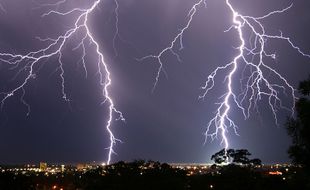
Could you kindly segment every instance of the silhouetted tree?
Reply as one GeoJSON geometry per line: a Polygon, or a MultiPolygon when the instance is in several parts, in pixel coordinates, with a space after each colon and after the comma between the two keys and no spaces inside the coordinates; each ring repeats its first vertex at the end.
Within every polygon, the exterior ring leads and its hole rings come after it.
{"type": "Polygon", "coordinates": [[[309,96],[310,94],[310,75],[308,79],[309,80],[301,81],[299,85],[299,89],[300,93],[301,93],[306,96],[309,96]]]}
{"type": "Polygon", "coordinates": [[[310,76],[308,79],[299,83],[299,92],[303,95],[296,103],[296,118],[288,118],[286,125],[288,133],[292,138],[292,144],[288,151],[289,155],[292,160],[294,164],[298,164],[303,166],[308,172],[310,168],[310,99],[309,101],[310,95],[310,76]]]}
{"type": "Polygon", "coordinates": [[[254,159],[252,159],[249,161],[251,165],[257,166],[262,165],[262,161],[260,159],[256,158],[254,159]]]}
{"type": "Polygon", "coordinates": [[[248,150],[244,149],[236,149],[238,150],[230,149],[226,149],[228,150],[223,149],[211,156],[211,160],[214,160],[215,163],[220,164],[226,162],[226,161],[231,163],[240,164],[247,165],[245,164],[259,165],[261,164],[261,160],[257,158],[250,160],[249,157],[251,154],[248,150]]]}
{"type": "Polygon", "coordinates": [[[231,156],[233,160],[233,163],[244,164],[249,164],[250,159],[247,157],[251,156],[251,154],[248,150],[244,149],[238,149],[240,150],[236,150],[232,152],[231,156]]]}
{"type": "MultiPolygon", "coordinates": [[[[211,160],[214,160],[215,163],[218,164],[224,163],[226,160],[227,162],[227,160],[229,156],[227,152],[227,150],[224,149],[220,150],[221,151],[215,153],[215,154],[211,156],[211,160]]],[[[229,150],[231,150],[230,148],[229,150]]]]}

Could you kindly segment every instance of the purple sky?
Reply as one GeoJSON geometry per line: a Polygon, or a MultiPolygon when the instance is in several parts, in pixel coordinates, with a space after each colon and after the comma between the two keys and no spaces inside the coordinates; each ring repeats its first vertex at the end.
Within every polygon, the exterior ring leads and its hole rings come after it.
{"type": "MultiPolygon", "coordinates": [[[[198,9],[191,26],[184,34],[184,49],[178,53],[183,61],[179,63],[174,56],[168,54],[164,56],[164,67],[169,77],[161,76],[158,85],[152,94],[152,89],[158,67],[156,61],[150,59],[139,63],[136,59],[149,54],[157,53],[169,44],[180,28],[185,25],[188,11],[196,1],[192,0],[119,0],[119,30],[121,38],[116,41],[118,56],[114,54],[112,38],[115,32],[114,4],[112,0],[104,0],[91,18],[91,28],[104,54],[111,71],[113,83],[111,91],[117,108],[123,112],[126,123],[118,121],[113,123],[113,132],[123,142],[116,145],[117,155],[113,155],[113,160],[151,159],[166,162],[209,162],[212,154],[221,149],[220,140],[209,141],[204,145],[204,131],[216,108],[217,98],[222,95],[224,86],[220,77],[214,90],[203,100],[198,100],[198,96],[203,92],[200,88],[210,73],[218,66],[230,62],[236,54],[234,47],[238,46],[238,38],[234,31],[224,32],[231,24],[231,14],[222,0],[207,0],[208,7],[198,9]]],[[[36,69],[36,79],[27,85],[25,99],[31,107],[31,114],[27,117],[27,109],[19,100],[21,93],[17,94],[6,102],[0,115],[0,163],[35,163],[41,161],[70,163],[74,162],[105,161],[109,144],[108,135],[104,127],[107,117],[107,105],[99,105],[102,100],[95,60],[92,53],[93,48],[89,49],[87,65],[89,76],[85,79],[82,66],[77,63],[80,55],[79,51],[71,51],[80,36],[76,35],[64,51],[66,85],[69,98],[73,101],[68,105],[61,97],[61,89],[57,64],[57,58],[53,58],[41,63],[42,67],[36,69]]],[[[41,4],[55,1],[43,0],[32,1],[16,0],[0,0],[5,11],[0,10],[0,51],[23,54],[44,47],[47,43],[39,42],[36,37],[55,37],[72,25],[72,17],[40,17],[48,8],[34,8],[41,4]]],[[[259,107],[260,114],[253,111],[252,116],[245,122],[239,109],[232,108],[231,116],[239,127],[239,137],[230,130],[229,137],[232,148],[245,148],[265,163],[288,162],[287,149],[291,142],[283,125],[290,113],[284,110],[279,113],[279,126],[276,126],[270,110],[266,105],[266,100],[261,100],[259,107]]],[[[280,30],[306,52],[310,52],[310,11],[310,2],[306,0],[297,0],[288,12],[274,16],[264,22],[268,32],[276,33],[280,30]]],[[[277,52],[277,61],[268,63],[275,68],[295,87],[310,74],[310,60],[301,56],[285,43],[277,41],[269,41],[268,46],[272,52],[277,52]]],[[[232,4],[244,15],[261,16],[270,11],[287,7],[293,1],[285,0],[231,0],[232,4]]],[[[12,80],[17,70],[12,70],[5,63],[0,63],[0,91],[6,91],[19,82],[22,75],[12,80]]],[[[65,10],[71,7],[88,6],[92,1],[68,1],[69,3],[58,9],[65,10]]]]}

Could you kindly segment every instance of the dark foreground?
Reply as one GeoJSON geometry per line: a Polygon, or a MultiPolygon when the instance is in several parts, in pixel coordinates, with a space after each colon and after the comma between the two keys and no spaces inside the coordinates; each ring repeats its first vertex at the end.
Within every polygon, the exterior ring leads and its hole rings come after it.
{"type": "Polygon", "coordinates": [[[152,162],[137,161],[129,163],[119,162],[112,165],[101,167],[97,166],[90,169],[68,169],[64,171],[56,171],[52,172],[40,171],[3,170],[0,174],[0,190],[43,190],[47,189],[68,190],[97,190],[132,189],[145,190],[174,189],[178,190],[187,189],[203,189],[230,190],[234,189],[243,190],[274,190],[278,189],[285,190],[303,190],[310,189],[310,177],[298,167],[277,168],[272,171],[263,167],[229,165],[220,167],[221,166],[201,167],[203,166],[191,167],[173,167],[167,164],[161,164],[158,162],[152,162]]]}

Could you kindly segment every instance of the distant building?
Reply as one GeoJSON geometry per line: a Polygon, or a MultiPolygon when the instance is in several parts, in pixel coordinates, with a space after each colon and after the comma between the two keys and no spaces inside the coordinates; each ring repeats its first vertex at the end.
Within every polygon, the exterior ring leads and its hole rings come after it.
{"type": "Polygon", "coordinates": [[[40,171],[47,171],[47,163],[43,162],[40,162],[40,166],[39,164],[40,167],[40,171]]]}

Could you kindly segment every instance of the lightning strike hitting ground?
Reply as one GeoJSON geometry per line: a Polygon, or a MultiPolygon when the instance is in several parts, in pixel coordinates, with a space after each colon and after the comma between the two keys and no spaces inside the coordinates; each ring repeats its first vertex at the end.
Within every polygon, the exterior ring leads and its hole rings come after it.
{"type": "MultiPolygon", "coordinates": [[[[22,82],[18,84],[13,88],[5,92],[1,92],[1,107],[2,109],[7,99],[15,95],[16,93],[21,92],[22,94],[20,98],[21,102],[28,108],[27,116],[30,114],[30,106],[24,99],[27,85],[36,78],[36,66],[53,57],[57,57],[59,63],[58,70],[60,73],[62,98],[66,101],[70,101],[67,95],[65,83],[65,74],[63,56],[63,50],[65,46],[73,36],[79,36],[79,45],[72,50],[81,49],[82,51],[81,60],[84,68],[86,77],[87,77],[87,72],[85,56],[86,56],[86,49],[89,44],[93,46],[98,60],[96,64],[100,80],[100,84],[102,87],[102,95],[104,99],[103,103],[108,105],[109,114],[107,122],[105,127],[109,135],[110,141],[108,152],[107,164],[111,163],[111,157],[114,152],[114,146],[119,139],[115,138],[111,128],[113,120],[115,120],[114,115],[115,113],[117,116],[116,120],[120,120],[124,121],[124,118],[121,112],[116,109],[112,97],[110,96],[109,89],[112,83],[108,66],[104,59],[104,56],[100,49],[100,45],[96,40],[88,24],[90,15],[92,14],[102,1],[100,0],[94,0],[92,4],[87,8],[73,8],[64,12],[58,11],[58,7],[68,2],[66,0],[62,0],[55,3],[40,5],[39,8],[48,7],[52,7],[49,11],[43,14],[42,18],[46,17],[59,16],[63,17],[70,16],[74,16],[74,26],[70,28],[56,38],[49,38],[45,39],[37,38],[41,41],[49,43],[45,48],[30,52],[24,55],[2,52],[0,52],[0,61],[7,64],[13,68],[20,68],[16,75],[20,75],[23,71],[27,73],[22,82]]],[[[117,6],[115,10],[116,16],[117,18],[118,16],[117,12],[118,4],[116,0],[113,0],[117,6]]]]}
{"type": "Polygon", "coordinates": [[[260,17],[245,16],[237,12],[229,0],[225,0],[226,4],[232,14],[232,20],[233,24],[227,31],[234,29],[236,30],[241,44],[238,46],[239,54],[234,57],[233,61],[223,66],[216,68],[208,77],[208,79],[203,87],[205,91],[201,98],[205,98],[208,93],[214,86],[214,79],[219,72],[223,70],[227,72],[225,80],[227,84],[227,92],[221,97],[222,101],[220,102],[214,118],[208,123],[205,135],[213,140],[220,133],[225,150],[229,147],[229,143],[226,134],[231,127],[237,135],[237,127],[233,120],[230,118],[229,113],[231,106],[231,102],[241,109],[245,119],[249,118],[251,108],[257,108],[258,101],[262,99],[263,96],[267,97],[269,105],[272,111],[276,123],[278,123],[277,118],[277,113],[279,109],[286,109],[294,113],[294,103],[296,98],[295,94],[295,90],[282,75],[266,63],[266,58],[276,59],[276,55],[268,53],[266,49],[266,44],[267,40],[284,40],[299,53],[304,56],[310,58],[310,55],[306,54],[289,39],[291,38],[283,36],[282,32],[278,35],[271,35],[267,34],[265,28],[261,22],[262,19],[265,19],[275,14],[283,13],[291,8],[292,4],[286,8],[281,10],[277,10],[260,17]],[[242,90],[241,94],[235,94],[233,87],[234,79],[236,71],[242,69],[243,75],[245,70],[249,70],[250,74],[247,76],[242,76],[240,80],[241,82],[242,90]],[[286,94],[286,91],[289,91],[292,101],[293,106],[287,107],[283,105],[279,94],[283,92],[286,94]],[[244,34],[248,29],[252,34],[252,38],[247,39],[244,34]],[[277,80],[270,81],[268,76],[273,75],[277,80]],[[212,126],[215,128],[214,132],[210,132],[212,126]],[[247,44],[252,45],[248,48],[247,44]]]}
{"type": "MultiPolygon", "coordinates": [[[[233,30],[237,31],[239,41],[240,45],[236,48],[239,52],[230,63],[217,67],[208,77],[203,87],[204,93],[198,98],[206,98],[207,94],[215,87],[215,79],[221,71],[226,73],[224,80],[226,87],[225,93],[219,98],[220,102],[214,116],[208,124],[205,134],[206,138],[213,140],[220,135],[222,143],[227,150],[229,146],[229,141],[226,135],[231,127],[237,136],[237,126],[230,116],[230,110],[232,105],[236,105],[242,112],[245,119],[249,118],[251,109],[258,109],[258,103],[263,97],[267,98],[276,123],[277,123],[277,112],[281,109],[289,110],[293,115],[294,109],[294,102],[296,98],[294,87],[278,72],[273,68],[267,64],[267,59],[275,60],[277,56],[273,53],[269,53],[266,49],[266,44],[267,40],[282,40],[287,42],[290,47],[294,49],[303,56],[310,58],[310,55],[305,53],[297,46],[293,43],[289,37],[284,36],[281,31],[279,35],[272,35],[267,33],[261,21],[273,15],[283,13],[288,10],[294,5],[291,5],[284,9],[274,11],[260,17],[255,17],[243,15],[237,12],[229,0],[225,0],[225,4],[232,15],[232,25],[226,32],[233,30]],[[292,102],[292,106],[286,106],[281,103],[280,93],[285,94],[289,92],[292,102]],[[239,79],[241,86],[241,93],[237,95],[233,86],[236,82],[237,72],[242,73],[242,75],[239,79]],[[251,34],[249,38],[244,34],[249,31],[251,34]],[[267,78],[272,75],[274,79],[267,78]]],[[[206,0],[198,0],[191,8],[188,14],[189,19],[187,23],[173,39],[168,46],[155,55],[149,55],[142,58],[140,60],[151,58],[155,59],[159,64],[159,68],[155,79],[154,90],[159,80],[161,72],[164,72],[163,67],[163,55],[169,51],[181,61],[179,54],[175,52],[176,42],[180,41],[180,49],[183,49],[183,34],[190,26],[199,6],[206,5],[206,0]]]]}

